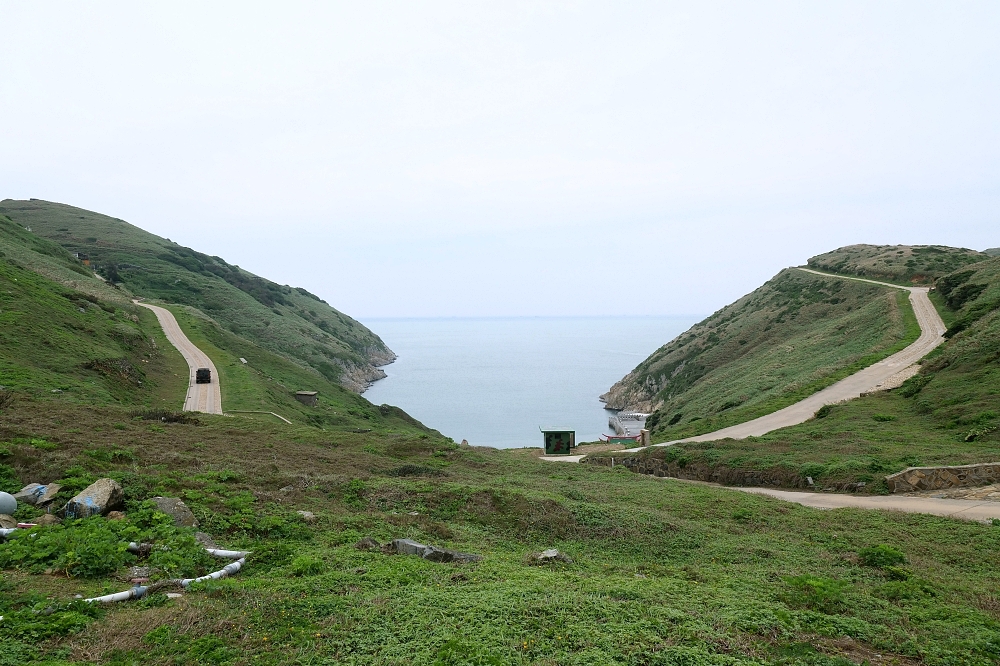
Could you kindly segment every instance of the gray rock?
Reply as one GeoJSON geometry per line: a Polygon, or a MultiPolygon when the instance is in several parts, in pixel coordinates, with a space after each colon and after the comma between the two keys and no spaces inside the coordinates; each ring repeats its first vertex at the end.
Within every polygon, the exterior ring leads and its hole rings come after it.
{"type": "Polygon", "coordinates": [[[555,562],[572,563],[572,559],[565,554],[556,549],[548,549],[538,553],[534,553],[528,556],[529,562],[535,564],[547,564],[555,562]]]}
{"type": "Polygon", "coordinates": [[[0,514],[0,528],[7,529],[12,529],[17,527],[17,521],[11,515],[5,514],[0,514]]]}
{"type": "Polygon", "coordinates": [[[198,522],[194,515],[182,500],[178,498],[160,497],[153,497],[152,502],[156,505],[157,510],[168,515],[173,519],[175,526],[180,527],[198,527],[198,522]]]}
{"type": "Polygon", "coordinates": [[[397,554],[423,556],[424,551],[428,548],[426,545],[407,539],[393,539],[389,545],[389,550],[397,554]]]}
{"type": "Polygon", "coordinates": [[[69,501],[58,513],[64,517],[81,518],[97,515],[104,515],[119,505],[123,499],[123,489],[115,480],[104,478],[93,483],[69,501]]]}
{"type": "Polygon", "coordinates": [[[477,554],[463,553],[456,551],[423,544],[407,539],[395,539],[389,545],[387,550],[397,554],[418,556],[430,561],[442,563],[453,562],[473,562],[482,560],[482,556],[477,554]]]}
{"type": "Polygon", "coordinates": [[[299,510],[295,512],[301,516],[304,521],[308,523],[312,523],[316,521],[317,517],[311,512],[303,510],[299,510]]]}
{"type": "Polygon", "coordinates": [[[814,481],[812,477],[811,476],[807,476],[806,478],[807,484],[808,486],[812,486],[814,485],[814,481]]]}
{"type": "Polygon", "coordinates": [[[195,532],[195,540],[205,548],[215,549],[219,548],[219,547],[210,535],[206,533],[202,532],[195,532]]]}
{"type": "Polygon", "coordinates": [[[374,539],[370,537],[364,537],[355,544],[354,547],[359,550],[377,550],[381,548],[381,544],[374,539]]]}
{"type": "Polygon", "coordinates": [[[41,526],[46,526],[58,524],[62,522],[60,518],[52,514],[44,514],[28,522],[34,523],[41,526]]]}
{"type": "Polygon", "coordinates": [[[460,563],[473,562],[479,561],[483,559],[481,555],[468,553],[463,553],[448,549],[444,549],[433,546],[428,546],[421,557],[430,561],[442,563],[456,562],[460,563]]]}

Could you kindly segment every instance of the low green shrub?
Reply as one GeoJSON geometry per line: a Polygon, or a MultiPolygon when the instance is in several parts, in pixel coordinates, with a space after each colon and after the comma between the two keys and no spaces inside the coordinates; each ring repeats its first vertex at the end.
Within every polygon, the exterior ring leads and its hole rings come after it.
{"type": "Polygon", "coordinates": [[[787,589],[782,596],[782,601],[791,606],[816,609],[825,612],[834,612],[843,606],[844,600],[844,590],[849,586],[848,582],[808,574],[784,579],[787,589]]]}
{"type": "Polygon", "coordinates": [[[324,562],[317,558],[303,555],[295,558],[291,564],[291,568],[293,576],[309,576],[322,573],[326,568],[324,562]]]}
{"type": "Polygon", "coordinates": [[[859,560],[863,565],[878,568],[885,568],[906,563],[906,557],[901,551],[893,547],[883,544],[862,549],[858,553],[859,560]]]}

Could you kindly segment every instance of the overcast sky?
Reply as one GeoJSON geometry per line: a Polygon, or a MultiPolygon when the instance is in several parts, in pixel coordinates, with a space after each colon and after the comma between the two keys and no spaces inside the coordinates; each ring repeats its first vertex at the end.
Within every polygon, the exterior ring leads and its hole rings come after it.
{"type": "Polygon", "coordinates": [[[812,255],[851,243],[945,244],[982,249],[1000,244],[1000,2],[839,2],[375,3],[0,2],[0,197],[52,199],[109,214],[282,283],[306,287],[352,316],[589,315],[709,313],[754,288],[785,266],[800,264],[812,255]]]}

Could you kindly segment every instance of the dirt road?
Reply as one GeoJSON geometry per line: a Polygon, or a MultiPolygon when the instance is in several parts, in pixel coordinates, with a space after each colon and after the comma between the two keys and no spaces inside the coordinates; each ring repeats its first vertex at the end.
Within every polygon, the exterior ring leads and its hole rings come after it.
{"type": "Polygon", "coordinates": [[[146,308],[154,312],[167,338],[180,352],[189,366],[189,386],[183,406],[183,411],[194,411],[215,414],[222,414],[222,404],[218,373],[211,359],[186,337],[173,314],[164,308],[157,306],[134,301],[138,305],[146,308]],[[205,384],[196,383],[195,373],[198,368],[209,368],[211,372],[211,383],[205,384]]]}

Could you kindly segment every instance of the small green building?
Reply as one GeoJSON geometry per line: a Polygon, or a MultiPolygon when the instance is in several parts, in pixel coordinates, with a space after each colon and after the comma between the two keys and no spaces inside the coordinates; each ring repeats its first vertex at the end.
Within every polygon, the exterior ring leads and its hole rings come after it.
{"type": "Polygon", "coordinates": [[[543,435],[545,455],[569,455],[575,447],[575,431],[567,428],[539,428],[543,435]]]}

